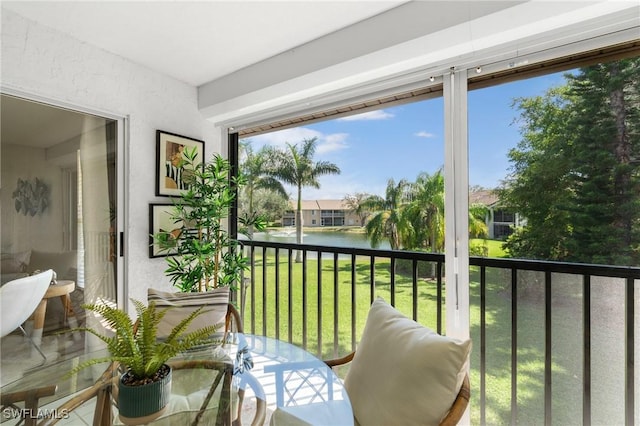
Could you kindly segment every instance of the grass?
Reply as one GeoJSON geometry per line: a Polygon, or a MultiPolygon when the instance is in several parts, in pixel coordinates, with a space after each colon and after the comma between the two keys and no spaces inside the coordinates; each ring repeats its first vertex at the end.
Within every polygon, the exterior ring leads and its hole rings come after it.
{"type": "MultiPolygon", "coordinates": [[[[356,260],[354,282],[351,276],[351,259],[335,259],[325,253],[318,271],[318,260],[308,258],[305,279],[302,264],[292,263],[290,271],[286,253],[282,253],[277,266],[273,255],[267,257],[264,285],[262,262],[257,262],[255,272],[255,333],[291,341],[324,359],[346,354],[352,350],[363,330],[371,300],[370,267],[368,258],[356,260]],[[306,328],[307,340],[303,342],[303,332],[306,328]],[[334,275],[334,261],[338,266],[334,275]],[[276,305],[280,315],[276,317],[276,305]]],[[[552,410],[554,423],[564,425],[582,423],[582,337],[578,331],[582,329],[580,297],[581,287],[577,276],[554,289],[552,373],[552,410]]],[[[486,310],[486,423],[493,424],[511,424],[511,376],[512,314],[508,272],[489,267],[487,275],[486,310]]],[[[522,424],[540,424],[544,419],[544,376],[545,342],[544,304],[539,297],[541,282],[540,277],[528,276],[527,293],[519,292],[517,320],[517,423],[522,424]]],[[[409,317],[414,317],[412,302],[414,291],[418,292],[418,304],[415,316],[418,322],[434,329],[437,323],[436,282],[427,278],[432,266],[427,263],[418,263],[420,280],[415,290],[410,277],[397,275],[393,296],[393,305],[409,317]]],[[[472,267],[470,273],[470,332],[474,347],[471,359],[472,400],[471,405],[472,424],[480,424],[480,293],[478,271],[472,267]]],[[[612,386],[620,388],[619,383],[609,384],[605,374],[599,389],[604,389],[604,401],[597,411],[599,418],[621,420],[619,403],[624,397],[608,391],[612,386]]],[[[374,270],[373,296],[392,301],[389,260],[377,258],[374,270]]],[[[251,299],[246,302],[245,330],[251,331],[251,299]]],[[[612,322],[599,322],[591,327],[601,327],[602,335],[607,336],[612,322]]],[[[500,242],[489,243],[489,253],[503,254],[500,242]]],[[[605,371],[611,361],[606,355],[601,357],[605,371]]],[[[618,360],[625,357],[623,352],[612,357],[618,360]]],[[[604,344],[604,352],[609,350],[609,344],[604,344]]],[[[591,369],[598,371],[599,367],[594,364],[591,369]]]]}
{"type": "Polygon", "coordinates": [[[508,257],[506,251],[502,247],[504,242],[498,240],[476,239],[470,239],[470,247],[487,247],[487,257],[498,258],[508,257]]]}
{"type": "MultiPolygon", "coordinates": [[[[318,260],[307,260],[307,278],[303,280],[302,265],[293,263],[291,273],[291,281],[293,285],[289,287],[289,273],[287,260],[283,259],[278,266],[279,286],[275,286],[276,267],[273,261],[268,261],[267,270],[266,288],[262,285],[261,264],[256,265],[256,307],[255,314],[257,322],[256,333],[288,339],[290,329],[293,343],[303,346],[303,328],[306,324],[307,334],[307,349],[325,358],[348,353],[352,350],[352,344],[361,335],[370,305],[369,262],[357,262],[355,285],[351,285],[351,261],[339,260],[337,276],[333,275],[333,260],[323,260],[321,274],[322,285],[318,288],[318,260]],[[303,302],[303,282],[307,283],[306,292],[306,306],[303,302]],[[263,312],[262,299],[266,294],[266,312],[263,312]],[[275,318],[276,305],[281,315],[275,318]],[[306,323],[303,316],[305,309],[307,313],[306,323]],[[263,315],[266,315],[266,322],[262,322],[263,315]],[[355,303],[352,311],[352,296],[355,303]],[[320,348],[316,342],[322,341],[320,348]],[[289,324],[289,312],[292,319],[289,324]]],[[[424,302],[417,313],[419,321],[435,325],[436,311],[435,295],[436,291],[435,283],[422,288],[424,302]]],[[[389,262],[380,261],[375,268],[375,297],[382,297],[386,300],[391,300],[389,262]]],[[[395,284],[395,305],[410,310],[413,295],[410,280],[401,277],[395,284]]],[[[250,324],[250,316],[244,320],[250,324]]],[[[250,307],[249,300],[246,307],[250,307]]]]}

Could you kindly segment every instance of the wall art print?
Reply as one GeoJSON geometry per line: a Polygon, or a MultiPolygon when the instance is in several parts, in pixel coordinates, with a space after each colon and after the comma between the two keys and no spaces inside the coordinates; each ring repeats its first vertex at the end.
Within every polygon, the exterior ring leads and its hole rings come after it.
{"type": "Polygon", "coordinates": [[[50,203],[50,186],[46,184],[43,180],[38,178],[32,179],[24,179],[18,178],[16,188],[11,195],[14,200],[16,212],[32,216],[41,215],[48,207],[50,203]]]}
{"type": "Polygon", "coordinates": [[[199,140],[159,130],[157,130],[156,192],[156,196],[181,196],[184,192],[188,190],[188,180],[184,178],[188,175],[183,163],[185,159],[183,153],[186,148],[196,148],[198,155],[196,159],[202,166],[204,155],[204,141],[199,140]]]}
{"type": "Polygon", "coordinates": [[[173,219],[174,211],[174,204],[149,204],[149,231],[150,235],[149,246],[149,258],[160,257],[176,254],[176,244],[182,228],[182,222],[177,222],[173,219]]]}

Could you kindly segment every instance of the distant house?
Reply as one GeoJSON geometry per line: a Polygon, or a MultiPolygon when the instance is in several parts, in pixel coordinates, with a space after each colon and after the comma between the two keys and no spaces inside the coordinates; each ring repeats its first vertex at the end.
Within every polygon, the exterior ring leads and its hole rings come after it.
{"type": "MultiPolygon", "coordinates": [[[[302,205],[303,225],[309,227],[332,226],[356,226],[360,224],[359,218],[354,214],[349,211],[349,207],[341,200],[302,200],[302,205]]],[[[282,222],[283,226],[295,226],[295,215],[296,201],[290,201],[291,210],[284,212],[282,222]]]]}
{"type": "Polygon", "coordinates": [[[480,204],[484,205],[488,208],[488,212],[485,221],[488,231],[488,239],[505,240],[513,231],[514,226],[519,226],[523,224],[523,220],[518,213],[513,212],[500,207],[499,203],[499,199],[496,193],[492,190],[481,190],[469,193],[469,204],[480,204]]]}
{"type": "MultiPolygon", "coordinates": [[[[358,226],[360,222],[357,215],[349,211],[349,207],[341,200],[302,200],[303,223],[305,227],[340,226],[358,226]]],[[[506,239],[513,231],[513,227],[521,225],[523,221],[517,213],[511,212],[500,207],[498,197],[492,190],[482,190],[469,193],[469,204],[478,203],[487,206],[488,212],[485,221],[490,239],[506,239]]],[[[295,211],[296,201],[290,201],[290,209],[285,212],[282,219],[283,226],[295,226],[295,211]]]]}

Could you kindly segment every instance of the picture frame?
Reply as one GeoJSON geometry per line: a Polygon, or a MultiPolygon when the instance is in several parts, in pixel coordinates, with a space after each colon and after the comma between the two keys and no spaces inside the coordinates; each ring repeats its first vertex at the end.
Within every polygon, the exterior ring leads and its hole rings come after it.
{"type": "Polygon", "coordinates": [[[191,148],[196,147],[198,154],[199,165],[201,168],[204,163],[204,141],[160,130],[156,130],[156,179],[155,190],[156,196],[178,197],[188,190],[188,184],[182,178],[184,168],[180,165],[180,161],[185,159],[182,152],[187,147],[191,148]]]}
{"type": "Polygon", "coordinates": [[[149,204],[149,257],[151,258],[171,256],[176,254],[178,250],[170,248],[170,241],[176,237],[176,231],[182,228],[182,223],[175,223],[173,217],[175,204],[164,203],[159,204],[149,204]],[[168,243],[164,246],[162,244],[162,237],[158,238],[158,236],[165,234],[168,243]]]}

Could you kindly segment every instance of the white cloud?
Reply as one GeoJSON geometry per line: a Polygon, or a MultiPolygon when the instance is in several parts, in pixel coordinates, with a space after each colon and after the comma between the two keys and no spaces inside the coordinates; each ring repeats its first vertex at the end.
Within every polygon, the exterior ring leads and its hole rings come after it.
{"type": "Polygon", "coordinates": [[[384,120],[389,119],[394,117],[394,114],[388,112],[384,110],[375,110],[377,111],[372,111],[350,116],[339,118],[338,121],[353,121],[374,120],[384,120]]]}
{"type": "Polygon", "coordinates": [[[301,142],[305,139],[310,139],[316,137],[319,141],[323,139],[324,135],[318,131],[303,127],[297,127],[259,135],[250,137],[255,150],[256,150],[265,145],[271,145],[277,147],[284,147],[288,143],[295,144],[301,142]]]}
{"type": "Polygon", "coordinates": [[[253,146],[256,151],[261,147],[265,145],[270,145],[279,148],[285,147],[287,143],[295,144],[300,143],[306,139],[317,138],[316,153],[320,155],[348,148],[346,141],[349,133],[342,133],[324,134],[321,132],[304,127],[298,127],[260,135],[254,136],[250,138],[253,146]]]}
{"type": "Polygon", "coordinates": [[[431,138],[435,137],[435,134],[427,132],[428,131],[420,131],[413,134],[417,137],[427,138],[431,138]]]}
{"type": "Polygon", "coordinates": [[[350,136],[346,133],[336,133],[334,134],[325,135],[324,139],[320,139],[320,143],[317,145],[316,154],[325,154],[331,152],[342,150],[347,148],[346,139],[350,136]]]}

